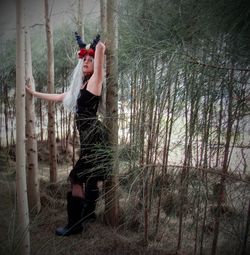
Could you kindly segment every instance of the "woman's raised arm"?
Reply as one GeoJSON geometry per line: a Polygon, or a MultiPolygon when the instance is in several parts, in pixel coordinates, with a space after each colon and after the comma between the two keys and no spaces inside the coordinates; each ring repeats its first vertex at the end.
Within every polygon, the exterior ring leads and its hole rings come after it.
{"type": "Polygon", "coordinates": [[[94,94],[97,95],[101,95],[103,79],[104,77],[104,60],[105,48],[106,50],[105,44],[100,41],[99,41],[97,45],[96,45],[94,61],[94,70],[93,74],[90,79],[88,83],[88,90],[94,94]]]}

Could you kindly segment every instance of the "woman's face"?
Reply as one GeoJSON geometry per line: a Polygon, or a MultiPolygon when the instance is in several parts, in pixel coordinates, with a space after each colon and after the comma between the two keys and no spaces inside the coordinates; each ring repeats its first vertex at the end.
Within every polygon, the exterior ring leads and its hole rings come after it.
{"type": "Polygon", "coordinates": [[[83,58],[83,71],[84,75],[91,75],[93,74],[94,66],[94,58],[89,55],[85,55],[83,58]]]}

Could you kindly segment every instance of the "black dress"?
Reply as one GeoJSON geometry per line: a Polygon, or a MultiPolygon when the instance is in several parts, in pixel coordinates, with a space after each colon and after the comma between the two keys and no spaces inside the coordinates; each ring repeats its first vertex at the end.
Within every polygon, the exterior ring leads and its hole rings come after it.
{"type": "Polygon", "coordinates": [[[80,137],[80,154],[79,158],[69,176],[72,184],[81,184],[90,180],[104,180],[106,177],[110,168],[110,160],[111,156],[110,147],[108,143],[108,132],[106,128],[102,122],[98,120],[97,113],[98,105],[100,100],[100,96],[96,96],[87,90],[87,86],[80,90],[80,94],[77,103],[76,123],[77,127],[80,137]]]}

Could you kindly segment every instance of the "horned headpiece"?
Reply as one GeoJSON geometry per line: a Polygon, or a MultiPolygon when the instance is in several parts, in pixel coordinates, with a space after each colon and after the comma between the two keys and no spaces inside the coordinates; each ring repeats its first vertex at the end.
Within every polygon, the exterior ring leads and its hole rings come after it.
{"type": "Polygon", "coordinates": [[[75,33],[76,40],[78,44],[80,49],[78,53],[79,58],[82,59],[85,55],[89,55],[93,57],[94,57],[95,53],[95,49],[97,44],[100,40],[100,36],[98,33],[96,36],[93,40],[93,41],[90,45],[86,45],[86,43],[84,43],[80,35],[76,32],[75,33]]]}
{"type": "Polygon", "coordinates": [[[64,98],[63,103],[66,108],[70,111],[72,112],[76,112],[77,108],[77,101],[82,83],[84,78],[84,75],[82,69],[83,59],[85,55],[89,55],[93,57],[94,57],[95,53],[95,50],[96,46],[100,39],[100,35],[97,35],[93,41],[89,46],[84,43],[80,36],[79,36],[77,32],[75,32],[75,36],[80,49],[78,53],[79,58],[78,63],[70,77],[70,86],[65,97],[64,98]]]}

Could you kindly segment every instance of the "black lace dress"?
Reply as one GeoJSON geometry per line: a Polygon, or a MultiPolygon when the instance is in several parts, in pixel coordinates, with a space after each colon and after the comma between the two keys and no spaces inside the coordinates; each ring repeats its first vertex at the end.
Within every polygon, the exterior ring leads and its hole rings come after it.
{"type": "Polygon", "coordinates": [[[98,106],[100,99],[100,97],[93,94],[87,90],[87,85],[84,88],[80,90],[80,94],[77,103],[76,123],[80,138],[80,154],[79,158],[69,176],[70,179],[73,184],[81,184],[91,179],[100,180],[104,180],[106,177],[110,168],[110,160],[111,158],[110,147],[108,143],[108,132],[106,128],[102,122],[98,120],[97,113],[98,106]]]}

